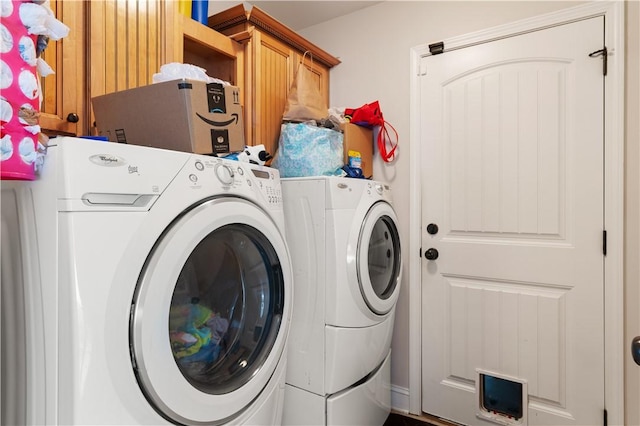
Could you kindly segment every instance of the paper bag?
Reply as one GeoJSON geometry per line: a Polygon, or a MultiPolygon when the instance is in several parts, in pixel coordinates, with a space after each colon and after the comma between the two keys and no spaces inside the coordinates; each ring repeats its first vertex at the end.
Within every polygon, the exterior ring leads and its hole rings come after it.
{"type": "Polygon", "coordinates": [[[305,58],[309,52],[305,52],[298,68],[288,95],[288,99],[283,116],[283,121],[287,121],[302,122],[310,120],[314,120],[318,121],[324,119],[328,116],[328,107],[323,98],[314,75],[305,64],[305,58]]]}

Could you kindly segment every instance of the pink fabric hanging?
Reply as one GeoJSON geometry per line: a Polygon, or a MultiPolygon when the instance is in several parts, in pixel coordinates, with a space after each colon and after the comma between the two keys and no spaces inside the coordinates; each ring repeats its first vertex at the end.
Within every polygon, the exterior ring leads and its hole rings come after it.
{"type": "Polygon", "coordinates": [[[36,72],[36,45],[38,36],[29,34],[21,18],[20,10],[23,5],[32,1],[11,0],[11,2],[3,1],[0,28],[2,39],[0,63],[1,80],[0,84],[1,146],[0,179],[35,180],[35,163],[37,156],[37,149],[39,129],[37,125],[37,117],[40,110],[38,80],[36,72]]]}

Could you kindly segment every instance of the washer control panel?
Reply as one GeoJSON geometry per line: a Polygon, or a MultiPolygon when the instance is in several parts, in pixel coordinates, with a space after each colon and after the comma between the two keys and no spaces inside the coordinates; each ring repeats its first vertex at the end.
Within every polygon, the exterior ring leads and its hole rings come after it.
{"type": "Polygon", "coordinates": [[[282,204],[282,193],[278,170],[271,168],[233,160],[226,160],[222,158],[195,155],[190,163],[192,167],[187,175],[188,184],[191,188],[198,189],[214,184],[225,189],[237,191],[240,196],[244,191],[257,192],[261,194],[263,199],[271,205],[277,205],[282,204]]]}
{"type": "Polygon", "coordinates": [[[216,176],[220,182],[226,185],[230,185],[233,184],[235,174],[233,169],[230,165],[219,163],[214,165],[216,176]]]}

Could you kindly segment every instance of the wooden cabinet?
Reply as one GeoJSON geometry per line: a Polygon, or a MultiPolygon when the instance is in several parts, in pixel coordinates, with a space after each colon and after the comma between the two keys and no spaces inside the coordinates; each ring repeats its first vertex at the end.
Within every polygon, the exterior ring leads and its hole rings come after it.
{"type": "Polygon", "coordinates": [[[244,90],[244,47],[239,43],[224,35],[188,17],[176,12],[170,25],[174,28],[168,31],[169,37],[167,41],[169,62],[177,62],[196,65],[206,70],[208,76],[224,80],[244,90]]]}
{"type": "Polygon", "coordinates": [[[272,154],[276,152],[282,116],[288,93],[303,52],[310,51],[314,61],[304,63],[317,77],[318,87],[329,105],[329,69],[338,64],[339,60],[303,38],[256,7],[246,13],[243,4],[209,18],[209,27],[182,15],[178,12],[178,2],[169,0],[112,0],[85,2],[70,0],[50,0],[55,16],[71,28],[69,36],[59,41],[50,43],[43,56],[57,73],[42,79],[43,95],[40,124],[45,134],[82,135],[95,134],[91,98],[99,95],[150,84],[162,64],[173,62],[190,63],[204,68],[208,75],[230,82],[240,88],[243,98],[246,143],[250,145],[261,144],[272,154]]]}
{"type": "Polygon", "coordinates": [[[209,18],[209,26],[221,33],[243,44],[245,55],[244,60],[245,78],[244,97],[247,145],[264,144],[267,152],[275,153],[280,132],[280,127],[288,93],[298,65],[301,61],[303,52],[308,51],[312,53],[313,63],[305,60],[305,64],[317,78],[318,87],[329,107],[329,69],[341,62],[339,60],[305,39],[255,6],[248,12],[242,4],[219,13],[209,18]]]}
{"type": "Polygon", "coordinates": [[[91,110],[91,97],[124,89],[150,84],[153,73],[157,72],[166,57],[166,21],[173,16],[172,9],[176,3],[159,0],[140,2],[135,0],[99,1],[92,2],[52,0],[51,7],[56,17],[71,29],[68,36],[56,42],[52,40],[42,56],[52,67],[56,73],[42,79],[43,102],[41,108],[40,124],[43,132],[49,135],[69,135],[76,136],[93,134],[93,116],[91,110]]]}
{"type": "Polygon", "coordinates": [[[55,73],[41,79],[42,96],[40,123],[43,133],[50,135],[72,135],[85,134],[88,119],[85,115],[86,91],[86,85],[84,77],[85,69],[85,40],[84,33],[85,23],[84,18],[85,2],[50,0],[50,6],[56,17],[70,28],[70,32],[68,36],[58,41],[50,41],[43,53],[43,58],[53,69],[55,73]]]}
{"type": "Polygon", "coordinates": [[[135,0],[109,1],[87,2],[89,24],[87,30],[89,40],[87,61],[89,65],[89,90],[92,97],[103,94],[151,84],[153,74],[157,72],[165,57],[163,40],[166,36],[165,23],[167,19],[166,12],[163,8],[163,1],[156,0],[141,2],[135,0]]]}
{"type": "Polygon", "coordinates": [[[249,117],[246,133],[250,135],[249,145],[264,144],[267,151],[273,155],[276,151],[282,116],[287,100],[287,96],[294,74],[295,52],[288,46],[282,42],[268,35],[256,31],[253,35],[251,47],[253,51],[251,55],[253,59],[253,65],[247,78],[251,83],[251,91],[247,93],[245,103],[247,108],[245,115],[249,117]]]}
{"type": "Polygon", "coordinates": [[[158,72],[162,64],[173,62],[191,63],[207,70],[208,75],[229,81],[243,89],[244,83],[243,63],[244,49],[242,45],[204,25],[182,15],[178,11],[178,2],[169,0],[112,0],[87,2],[71,0],[51,0],[51,7],[57,18],[70,27],[70,35],[57,42],[51,42],[44,53],[44,58],[57,73],[42,79],[43,97],[40,122],[43,132],[52,135],[84,135],[95,134],[94,121],[91,106],[91,98],[103,94],[151,84],[153,74],[158,72]]]}

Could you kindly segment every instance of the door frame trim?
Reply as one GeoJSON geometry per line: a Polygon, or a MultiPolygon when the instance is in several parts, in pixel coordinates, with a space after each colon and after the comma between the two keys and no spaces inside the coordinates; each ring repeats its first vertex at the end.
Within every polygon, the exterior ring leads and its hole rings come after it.
{"type": "MultiPolygon", "coordinates": [[[[608,237],[604,277],[604,287],[605,403],[609,424],[624,424],[624,283],[623,279],[624,239],[624,41],[624,2],[607,0],[585,4],[444,40],[445,51],[455,48],[460,48],[599,16],[605,16],[605,42],[609,52],[607,76],[605,80],[605,114],[604,215],[605,227],[608,237]]],[[[421,154],[419,116],[420,108],[420,77],[425,74],[421,59],[431,55],[428,44],[411,47],[410,112],[410,146],[411,156],[409,172],[410,178],[410,196],[409,227],[419,231],[410,233],[408,252],[414,255],[420,252],[421,242],[421,154]]],[[[418,415],[422,414],[422,315],[421,262],[409,262],[409,369],[413,374],[409,374],[409,413],[418,415]]]]}

